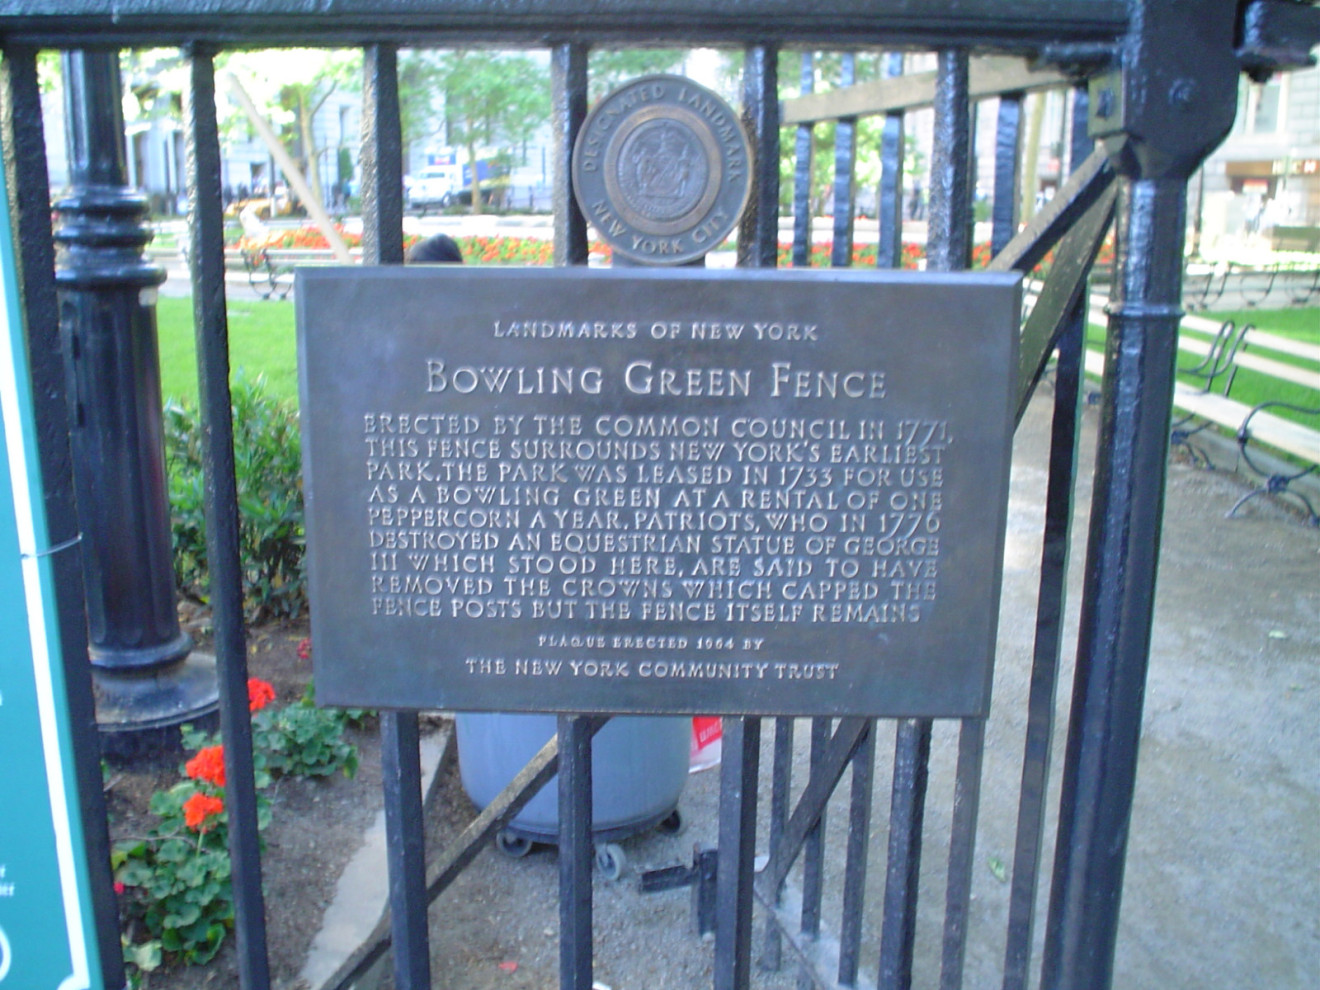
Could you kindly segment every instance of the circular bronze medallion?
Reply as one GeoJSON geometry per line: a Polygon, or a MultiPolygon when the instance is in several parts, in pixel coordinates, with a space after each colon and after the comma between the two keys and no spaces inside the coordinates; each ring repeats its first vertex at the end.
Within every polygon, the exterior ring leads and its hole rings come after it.
{"type": "Polygon", "coordinates": [[[639,78],[607,95],[589,114],[575,144],[572,167],[575,196],[587,219],[614,250],[630,258],[652,264],[680,264],[699,258],[721,242],[739,220],[749,195],[751,150],[736,112],[717,95],[685,78],[658,75],[639,78]]]}

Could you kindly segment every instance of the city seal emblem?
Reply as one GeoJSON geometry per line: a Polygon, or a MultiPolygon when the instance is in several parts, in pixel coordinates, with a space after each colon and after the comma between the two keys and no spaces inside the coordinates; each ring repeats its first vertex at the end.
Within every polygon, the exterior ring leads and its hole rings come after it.
{"type": "Polygon", "coordinates": [[[738,222],[748,199],[751,178],[751,149],[736,112],[716,94],[684,77],[653,75],[634,80],[606,96],[589,114],[576,141],[572,165],[575,196],[584,215],[614,251],[628,258],[650,264],[678,265],[699,258],[720,243],[738,222]]]}

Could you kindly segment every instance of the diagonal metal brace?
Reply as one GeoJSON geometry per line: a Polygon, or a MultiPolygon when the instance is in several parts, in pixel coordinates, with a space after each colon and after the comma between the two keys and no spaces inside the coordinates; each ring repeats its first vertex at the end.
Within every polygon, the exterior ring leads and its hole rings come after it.
{"type": "Polygon", "coordinates": [[[820,762],[814,769],[785,829],[781,843],[758,878],[758,885],[772,896],[778,890],[800,852],[811,829],[820,818],[843,773],[866,734],[871,720],[864,716],[841,719],[820,762]]]}
{"type": "MultiPolygon", "coordinates": [[[[475,858],[489,841],[518,814],[557,773],[559,758],[558,735],[552,737],[515,777],[463,831],[443,859],[428,869],[426,886],[427,904],[432,903],[475,858]]],[[[347,990],[391,949],[390,913],[388,904],[370,934],[323,985],[321,990],[347,990]]],[[[608,722],[608,717],[594,717],[588,731],[592,737],[608,722]]]]}
{"type": "Polygon", "coordinates": [[[1098,147],[1072,174],[1057,193],[987,266],[989,271],[1031,271],[1112,185],[1115,174],[1103,149],[1098,147]]]}
{"type": "Polygon", "coordinates": [[[1112,219],[1118,188],[1110,184],[1062,241],[1036,303],[1023,328],[1019,348],[1019,367],[1015,424],[1020,422],[1028,403],[1065,327],[1068,316],[1073,313],[1085,292],[1086,281],[1112,219]]]}

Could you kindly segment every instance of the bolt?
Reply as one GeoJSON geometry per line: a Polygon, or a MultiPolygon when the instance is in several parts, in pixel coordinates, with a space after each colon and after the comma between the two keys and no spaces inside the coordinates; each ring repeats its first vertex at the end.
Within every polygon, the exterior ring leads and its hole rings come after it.
{"type": "Polygon", "coordinates": [[[1169,96],[1170,105],[1180,111],[1190,110],[1195,100],[1196,88],[1196,82],[1189,78],[1182,78],[1175,81],[1170,87],[1169,96]]]}
{"type": "Polygon", "coordinates": [[[1107,119],[1113,115],[1115,108],[1115,95],[1113,89],[1107,88],[1102,90],[1097,94],[1095,114],[1099,119],[1107,119]]]}

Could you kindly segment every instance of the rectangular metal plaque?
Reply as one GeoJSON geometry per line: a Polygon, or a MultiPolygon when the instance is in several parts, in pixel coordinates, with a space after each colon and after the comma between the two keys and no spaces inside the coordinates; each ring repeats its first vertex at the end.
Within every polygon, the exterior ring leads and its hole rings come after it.
{"type": "Polygon", "coordinates": [[[301,270],[296,284],[312,626],[318,698],[327,704],[461,710],[968,716],[988,709],[1007,498],[1020,287],[1016,275],[468,269],[451,267],[301,270]]]}

